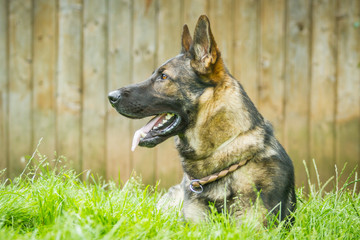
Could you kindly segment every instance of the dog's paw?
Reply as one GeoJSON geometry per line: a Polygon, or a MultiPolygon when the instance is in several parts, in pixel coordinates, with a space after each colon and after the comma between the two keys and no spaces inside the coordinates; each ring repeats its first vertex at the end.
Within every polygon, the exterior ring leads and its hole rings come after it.
{"type": "Polygon", "coordinates": [[[180,184],[179,184],[170,188],[168,192],[164,195],[161,197],[156,206],[158,210],[167,210],[171,208],[180,209],[182,205],[184,196],[184,192],[180,184]]]}

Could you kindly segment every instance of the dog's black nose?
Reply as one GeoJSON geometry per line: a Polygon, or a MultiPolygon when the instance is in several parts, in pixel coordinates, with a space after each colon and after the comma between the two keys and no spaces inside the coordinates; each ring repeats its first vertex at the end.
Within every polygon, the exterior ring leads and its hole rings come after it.
{"type": "Polygon", "coordinates": [[[114,90],[116,91],[113,91],[108,94],[108,98],[111,104],[113,105],[117,103],[120,99],[120,91],[118,90],[114,90]]]}

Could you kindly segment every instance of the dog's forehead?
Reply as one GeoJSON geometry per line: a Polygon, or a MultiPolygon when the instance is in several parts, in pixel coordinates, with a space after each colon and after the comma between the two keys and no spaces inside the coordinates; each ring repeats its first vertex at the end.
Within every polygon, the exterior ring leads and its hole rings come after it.
{"type": "Polygon", "coordinates": [[[190,60],[185,57],[184,54],[180,54],[176,56],[175,57],[168,60],[164,63],[158,68],[160,71],[164,71],[166,70],[174,72],[179,72],[186,69],[186,67],[190,67],[190,60]]]}

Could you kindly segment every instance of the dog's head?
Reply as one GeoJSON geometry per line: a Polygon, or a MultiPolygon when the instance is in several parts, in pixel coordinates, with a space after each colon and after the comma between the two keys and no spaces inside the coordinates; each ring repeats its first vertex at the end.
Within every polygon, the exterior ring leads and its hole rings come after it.
{"type": "Polygon", "coordinates": [[[110,92],[108,97],[111,104],[119,113],[127,117],[137,119],[151,116],[155,116],[150,122],[136,132],[134,136],[132,150],[134,150],[137,145],[149,147],[153,147],[170,137],[176,135],[181,135],[193,122],[196,117],[196,108],[198,108],[198,100],[207,87],[213,87],[222,76],[218,76],[223,72],[225,68],[221,59],[220,54],[210,28],[210,24],[207,17],[204,15],[199,18],[194,33],[194,39],[191,38],[187,25],[184,25],[182,36],[182,47],[179,55],[169,60],[156,69],[148,79],[140,83],[127,86],[114,91],[110,92]]]}

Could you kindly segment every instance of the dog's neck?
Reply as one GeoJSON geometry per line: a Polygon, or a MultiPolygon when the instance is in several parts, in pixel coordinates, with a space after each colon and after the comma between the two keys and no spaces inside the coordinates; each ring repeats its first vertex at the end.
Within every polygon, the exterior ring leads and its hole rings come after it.
{"type": "MultiPolygon", "coordinates": [[[[193,127],[189,128],[186,132],[177,139],[177,147],[179,152],[182,157],[182,163],[184,171],[189,175],[193,177],[200,178],[221,170],[237,162],[254,154],[252,151],[256,145],[262,144],[263,136],[259,135],[255,135],[251,132],[257,129],[256,125],[264,121],[260,113],[256,122],[248,115],[250,106],[253,111],[257,112],[256,108],[252,105],[251,101],[243,90],[240,84],[231,79],[224,85],[219,87],[228,89],[229,94],[216,95],[216,89],[209,88],[200,99],[202,108],[199,111],[198,116],[193,127]]],[[[224,89],[220,90],[224,93],[224,89]]]]}
{"type": "Polygon", "coordinates": [[[263,144],[264,134],[259,134],[255,135],[254,132],[259,132],[259,128],[249,130],[247,133],[242,133],[231,138],[215,149],[206,156],[201,156],[196,153],[196,149],[192,148],[183,138],[178,138],[178,149],[182,158],[182,165],[185,173],[194,178],[201,178],[223,170],[224,169],[243,160],[256,155],[258,150],[263,144]]]}

